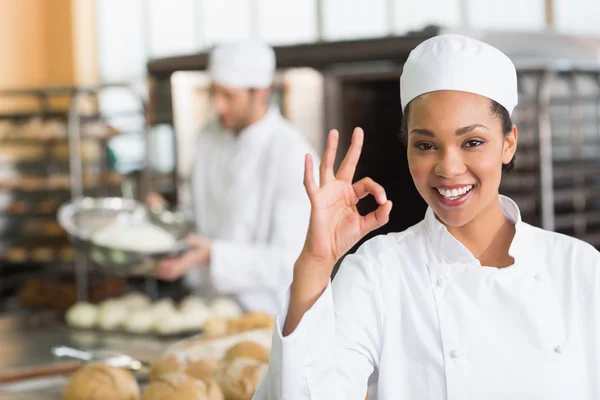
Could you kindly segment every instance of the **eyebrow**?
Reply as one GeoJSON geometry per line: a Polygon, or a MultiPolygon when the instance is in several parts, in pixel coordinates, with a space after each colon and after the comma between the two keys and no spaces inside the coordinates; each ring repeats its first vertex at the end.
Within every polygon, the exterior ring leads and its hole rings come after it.
{"type": "MultiPolygon", "coordinates": [[[[466,134],[472,131],[477,129],[482,128],[486,130],[491,130],[487,126],[480,124],[473,124],[468,126],[457,129],[455,133],[458,137],[459,136],[466,134]]],[[[434,132],[428,129],[416,128],[411,131],[410,134],[420,134],[425,136],[434,137],[436,136],[434,132]]]]}

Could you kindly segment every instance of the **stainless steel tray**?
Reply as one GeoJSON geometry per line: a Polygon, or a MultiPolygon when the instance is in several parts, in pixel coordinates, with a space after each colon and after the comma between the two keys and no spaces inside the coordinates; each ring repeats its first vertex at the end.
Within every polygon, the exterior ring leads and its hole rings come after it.
{"type": "Polygon", "coordinates": [[[190,228],[182,218],[171,218],[167,219],[154,216],[144,205],[132,199],[118,198],[98,198],[82,197],[60,207],[58,213],[59,224],[64,228],[74,246],[88,256],[95,264],[111,274],[122,275],[146,275],[154,273],[157,260],[175,256],[189,249],[185,240],[190,228]],[[143,253],[101,246],[93,242],[92,237],[97,230],[114,223],[123,224],[136,223],[149,222],[159,226],[171,233],[177,239],[177,245],[172,251],[161,253],[143,253]]]}

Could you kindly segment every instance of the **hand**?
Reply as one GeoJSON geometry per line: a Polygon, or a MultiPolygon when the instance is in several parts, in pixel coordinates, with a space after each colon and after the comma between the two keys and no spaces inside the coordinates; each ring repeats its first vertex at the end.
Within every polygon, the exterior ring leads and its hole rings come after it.
{"type": "Polygon", "coordinates": [[[364,178],[353,184],[352,182],[362,149],[364,134],[361,128],[356,128],[353,133],[351,145],[337,173],[334,175],[333,166],[336,155],[339,137],[338,131],[334,130],[330,132],[325,153],[320,168],[320,187],[315,184],[314,180],[313,165],[311,156],[307,155],[305,163],[305,185],[312,207],[309,227],[303,251],[300,258],[311,262],[330,266],[332,270],[335,263],[363,237],[370,232],[386,224],[393,204],[387,200],[385,190],[370,178],[364,178]],[[360,215],[356,206],[360,200],[370,194],[374,196],[379,206],[376,210],[365,216],[360,215]]]}
{"type": "Polygon", "coordinates": [[[320,188],[314,181],[312,158],[308,154],[305,163],[305,186],[311,202],[311,218],[304,247],[295,265],[287,316],[282,335],[287,336],[295,330],[306,311],[312,307],[327,286],[335,263],[362,238],[370,232],[382,226],[388,222],[392,204],[386,197],[384,188],[368,177],[351,184],[361,152],[364,134],[361,128],[355,128],[351,145],[336,175],[332,171],[338,144],[339,134],[336,130],[330,132],[325,153],[320,168],[320,188]],[[379,206],[376,210],[365,216],[360,215],[356,206],[360,200],[370,194],[374,196],[379,206]]]}
{"type": "Polygon", "coordinates": [[[161,207],[159,208],[163,208],[167,206],[167,201],[160,195],[156,193],[150,193],[146,198],[146,203],[147,207],[151,209],[161,207]]]}
{"type": "Polygon", "coordinates": [[[179,278],[192,268],[209,265],[210,259],[210,241],[208,238],[191,235],[187,238],[187,242],[191,249],[181,256],[179,257],[162,260],[159,264],[157,274],[160,279],[169,280],[174,280],[179,278]]]}

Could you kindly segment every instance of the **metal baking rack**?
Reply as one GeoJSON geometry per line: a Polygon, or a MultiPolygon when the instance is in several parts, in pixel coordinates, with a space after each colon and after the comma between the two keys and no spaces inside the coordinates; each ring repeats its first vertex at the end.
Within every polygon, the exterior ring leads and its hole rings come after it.
{"type": "MultiPolygon", "coordinates": [[[[6,151],[0,155],[0,299],[13,295],[27,279],[47,275],[52,276],[75,268],[76,290],[79,299],[88,299],[88,281],[93,271],[88,260],[72,248],[66,235],[58,225],[55,216],[59,206],[73,198],[81,196],[120,196],[131,193],[131,181],[109,169],[108,140],[121,133],[106,124],[107,119],[134,114],[143,118],[143,134],[148,150],[148,100],[134,85],[127,83],[115,83],[82,87],[72,86],[0,91],[0,99],[27,104],[26,108],[0,114],[0,142],[6,151]],[[141,105],[139,109],[122,111],[108,115],[100,111],[99,97],[105,90],[122,89],[129,92],[141,105]],[[103,126],[106,131],[99,134],[103,126]],[[37,134],[36,127],[41,129],[37,134]]],[[[139,197],[147,195],[151,184],[147,149],[137,192],[139,197]]],[[[148,279],[147,290],[156,291],[156,282],[148,279]]]]}
{"type": "Polygon", "coordinates": [[[570,63],[566,65],[557,64],[537,67],[518,68],[519,82],[519,104],[512,119],[519,129],[519,144],[514,172],[504,174],[500,192],[510,195],[519,204],[524,220],[538,226],[579,238],[600,249],[600,66],[587,64],[581,65],[570,63]]]}

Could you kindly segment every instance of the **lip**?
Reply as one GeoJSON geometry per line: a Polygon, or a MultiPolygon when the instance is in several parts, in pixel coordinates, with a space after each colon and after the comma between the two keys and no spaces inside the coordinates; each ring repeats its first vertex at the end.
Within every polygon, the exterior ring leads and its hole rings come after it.
{"type": "Polygon", "coordinates": [[[446,198],[439,193],[438,188],[449,189],[460,188],[469,185],[455,185],[453,186],[439,186],[431,189],[435,192],[439,202],[443,205],[447,207],[458,207],[464,204],[468,200],[475,189],[475,184],[472,189],[465,195],[456,200],[450,200],[446,198]]]}

